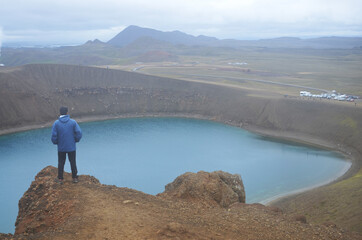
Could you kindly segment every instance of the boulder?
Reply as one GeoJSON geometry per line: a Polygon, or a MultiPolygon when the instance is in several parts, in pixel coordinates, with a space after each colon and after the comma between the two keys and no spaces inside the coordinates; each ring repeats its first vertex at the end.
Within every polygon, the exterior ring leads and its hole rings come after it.
{"type": "Polygon", "coordinates": [[[222,171],[208,172],[201,171],[197,173],[188,172],[176,178],[173,182],[166,185],[165,190],[160,196],[174,197],[188,200],[189,201],[197,201],[205,203],[209,205],[218,205],[225,208],[229,207],[232,203],[245,203],[245,193],[243,183],[240,175],[236,174],[233,175],[222,171]]]}
{"type": "Polygon", "coordinates": [[[307,223],[307,220],[305,216],[303,215],[296,215],[295,217],[294,215],[294,220],[297,221],[301,222],[302,223],[307,223]]]}

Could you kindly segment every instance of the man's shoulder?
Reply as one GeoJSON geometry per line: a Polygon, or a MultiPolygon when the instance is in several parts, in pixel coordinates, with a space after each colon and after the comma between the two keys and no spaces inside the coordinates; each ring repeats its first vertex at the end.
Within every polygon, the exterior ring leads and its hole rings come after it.
{"type": "Polygon", "coordinates": [[[69,121],[74,122],[76,122],[76,120],[72,118],[69,118],[69,121]]]}
{"type": "Polygon", "coordinates": [[[77,121],[71,118],[68,120],[73,124],[78,124],[77,121]]]}

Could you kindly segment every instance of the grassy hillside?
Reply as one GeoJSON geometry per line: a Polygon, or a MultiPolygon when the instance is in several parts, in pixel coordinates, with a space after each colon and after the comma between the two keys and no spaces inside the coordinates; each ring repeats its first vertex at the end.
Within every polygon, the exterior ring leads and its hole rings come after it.
{"type": "MultiPolygon", "coordinates": [[[[360,66],[362,62],[362,51],[358,50],[318,50],[306,49],[302,50],[292,49],[251,49],[249,48],[232,53],[226,51],[218,56],[182,56],[177,63],[173,65],[164,63],[144,64],[145,67],[139,71],[154,75],[171,77],[192,79],[196,77],[199,79],[222,81],[227,80],[238,85],[251,86],[254,84],[247,79],[263,80],[304,86],[329,90],[336,90],[339,92],[362,96],[362,70],[360,66]],[[240,62],[244,65],[235,65],[240,62]]],[[[259,85],[258,88],[270,89],[270,85],[259,85]]],[[[291,90],[289,94],[298,94],[300,91],[291,90]]]]}
{"type": "Polygon", "coordinates": [[[305,193],[292,198],[288,198],[274,205],[282,208],[290,213],[300,215],[305,215],[309,221],[320,224],[327,222],[332,222],[341,227],[355,231],[362,232],[362,214],[360,209],[362,204],[362,169],[357,174],[350,178],[317,190],[305,193]]]}

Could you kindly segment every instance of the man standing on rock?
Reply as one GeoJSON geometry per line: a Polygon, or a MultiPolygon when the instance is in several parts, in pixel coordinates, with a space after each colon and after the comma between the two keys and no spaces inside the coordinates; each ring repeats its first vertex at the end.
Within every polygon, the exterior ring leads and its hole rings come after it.
{"type": "Polygon", "coordinates": [[[67,115],[68,111],[68,107],[60,107],[60,115],[59,119],[55,121],[52,128],[52,132],[51,141],[58,146],[58,176],[56,181],[61,184],[63,183],[63,177],[64,167],[66,159],[66,154],[68,154],[68,158],[70,162],[72,173],[73,183],[77,183],[78,181],[76,161],[76,142],[79,142],[82,137],[82,132],[79,126],[75,120],[71,119],[69,115],[67,115]]]}

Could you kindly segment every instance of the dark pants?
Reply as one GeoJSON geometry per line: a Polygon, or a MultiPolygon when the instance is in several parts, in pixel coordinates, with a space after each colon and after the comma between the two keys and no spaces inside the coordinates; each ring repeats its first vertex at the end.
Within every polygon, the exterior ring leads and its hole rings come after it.
{"type": "Polygon", "coordinates": [[[76,157],[76,151],[72,151],[74,152],[58,152],[58,177],[59,179],[63,179],[63,177],[64,167],[66,159],[66,154],[68,154],[68,158],[70,162],[72,174],[72,178],[76,178],[79,176],[77,176],[76,157]]]}

